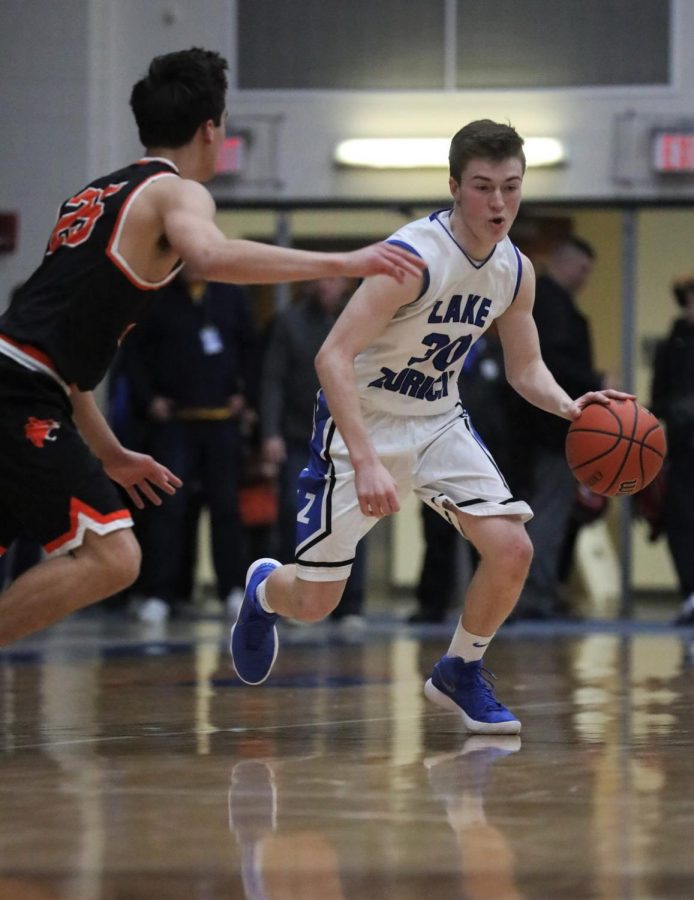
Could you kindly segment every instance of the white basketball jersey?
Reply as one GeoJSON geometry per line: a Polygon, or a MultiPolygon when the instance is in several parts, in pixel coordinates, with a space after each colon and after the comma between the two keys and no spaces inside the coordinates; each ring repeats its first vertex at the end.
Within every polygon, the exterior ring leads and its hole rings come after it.
{"type": "Polygon", "coordinates": [[[355,366],[360,399],[369,408],[405,416],[439,414],[452,408],[459,399],[457,381],[467,353],[474,342],[513,301],[519,288],[522,272],[521,255],[508,237],[496,244],[490,255],[482,262],[471,260],[453,236],[449,226],[450,210],[442,210],[408,224],[394,233],[388,240],[410,249],[426,261],[421,294],[415,301],[399,309],[379,338],[356,357],[355,366]]]}

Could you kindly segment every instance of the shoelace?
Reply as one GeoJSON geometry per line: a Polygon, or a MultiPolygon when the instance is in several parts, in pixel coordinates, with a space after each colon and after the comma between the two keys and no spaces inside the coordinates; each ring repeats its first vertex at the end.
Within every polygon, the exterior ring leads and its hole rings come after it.
{"type": "Polygon", "coordinates": [[[475,677],[475,685],[483,694],[486,701],[486,705],[488,709],[504,709],[503,705],[497,699],[494,694],[493,682],[496,680],[496,676],[489,670],[480,665],[475,677]]]}

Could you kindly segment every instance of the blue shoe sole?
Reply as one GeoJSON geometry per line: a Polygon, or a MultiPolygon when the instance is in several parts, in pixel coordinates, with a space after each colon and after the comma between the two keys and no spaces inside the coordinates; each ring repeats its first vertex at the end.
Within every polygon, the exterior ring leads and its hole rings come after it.
{"type": "MultiPolygon", "coordinates": [[[[273,626],[274,649],[272,659],[265,675],[260,679],[256,681],[251,681],[246,678],[239,672],[234,659],[233,644],[233,637],[236,626],[236,622],[231,630],[230,637],[229,648],[235,671],[240,680],[249,685],[258,685],[266,681],[270,674],[274,665],[278,651],[278,636],[276,626],[273,626]]],[[[245,582],[245,589],[247,589],[250,580],[260,566],[264,564],[271,563],[276,564],[277,568],[281,565],[278,561],[272,558],[262,558],[255,561],[248,569],[245,582]]]]}
{"type": "Polygon", "coordinates": [[[424,691],[426,698],[443,709],[460,714],[467,730],[472,733],[483,734],[518,734],[521,730],[521,721],[514,719],[509,721],[492,723],[474,720],[452,699],[436,687],[430,677],[425,684],[424,691]]]}

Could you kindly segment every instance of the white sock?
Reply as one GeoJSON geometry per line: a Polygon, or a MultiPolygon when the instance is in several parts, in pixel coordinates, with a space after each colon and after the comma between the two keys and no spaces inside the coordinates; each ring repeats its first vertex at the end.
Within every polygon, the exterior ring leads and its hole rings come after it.
{"type": "Polygon", "coordinates": [[[459,622],[446,655],[461,657],[467,662],[477,661],[481,659],[488,645],[494,636],[494,632],[491,636],[483,636],[472,634],[464,629],[461,622],[459,622]]]}
{"type": "Polygon", "coordinates": [[[259,585],[256,590],[256,599],[261,609],[267,613],[273,614],[274,610],[270,606],[266,597],[266,587],[267,579],[264,579],[259,585]]]}

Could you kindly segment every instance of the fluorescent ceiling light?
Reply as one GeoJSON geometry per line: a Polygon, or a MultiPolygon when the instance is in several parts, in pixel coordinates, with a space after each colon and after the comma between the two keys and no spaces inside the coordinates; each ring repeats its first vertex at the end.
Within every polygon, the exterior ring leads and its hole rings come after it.
{"type": "MultiPolygon", "coordinates": [[[[335,152],[335,162],[347,166],[386,169],[447,168],[450,138],[364,138],[346,140],[337,145],[335,152]]],[[[562,163],[565,159],[564,147],[558,139],[545,137],[530,137],[525,139],[524,150],[528,167],[552,166],[562,163]]]]}

